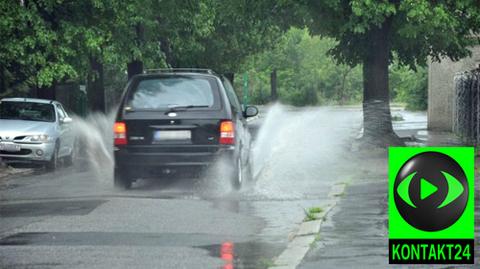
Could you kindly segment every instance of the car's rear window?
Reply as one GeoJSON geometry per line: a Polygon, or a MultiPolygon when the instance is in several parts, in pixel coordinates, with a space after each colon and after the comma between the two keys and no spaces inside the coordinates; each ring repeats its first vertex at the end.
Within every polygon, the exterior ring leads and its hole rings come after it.
{"type": "Polygon", "coordinates": [[[191,106],[210,107],[214,106],[215,100],[215,80],[208,77],[194,76],[196,77],[182,76],[172,76],[168,77],[157,77],[140,80],[131,91],[128,97],[127,105],[134,109],[166,109],[175,106],[191,106]]]}
{"type": "Polygon", "coordinates": [[[28,102],[18,102],[2,101],[0,104],[0,119],[21,120],[40,121],[51,122],[55,122],[55,112],[53,104],[48,104],[28,102]]]}

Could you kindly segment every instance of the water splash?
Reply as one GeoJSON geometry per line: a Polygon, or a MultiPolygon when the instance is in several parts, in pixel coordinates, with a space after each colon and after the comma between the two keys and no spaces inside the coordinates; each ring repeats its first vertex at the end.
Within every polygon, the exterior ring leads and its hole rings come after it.
{"type": "Polygon", "coordinates": [[[297,108],[276,104],[271,107],[260,129],[252,151],[252,166],[257,180],[253,194],[278,199],[298,199],[318,196],[327,191],[332,183],[344,180],[344,172],[348,166],[347,156],[350,149],[348,141],[357,133],[361,122],[361,112],[358,108],[354,109],[330,107],[317,107],[297,108]]]}
{"type": "Polygon", "coordinates": [[[113,151],[113,124],[116,111],[111,111],[110,113],[106,114],[98,112],[89,114],[86,118],[74,117],[75,124],[72,125],[76,136],[79,153],[79,161],[80,165],[93,172],[98,180],[106,184],[111,184],[111,180],[114,166],[113,151]]]}
{"type": "Polygon", "coordinates": [[[285,109],[281,104],[276,104],[268,109],[268,115],[264,121],[258,133],[252,148],[251,157],[252,174],[254,178],[258,177],[261,170],[266,164],[266,160],[269,160],[274,152],[279,149],[279,145],[276,143],[279,141],[278,137],[281,133],[282,126],[278,124],[278,119],[282,117],[285,113],[285,109]]]}
{"type": "MultiPolygon", "coordinates": [[[[347,141],[353,133],[357,134],[361,119],[361,112],[359,108],[354,109],[322,107],[296,108],[279,104],[275,104],[268,108],[265,118],[261,119],[261,126],[255,139],[250,157],[252,172],[256,182],[247,186],[245,195],[252,198],[272,198],[285,200],[304,198],[310,195],[319,195],[319,192],[328,191],[328,187],[334,182],[342,179],[342,171],[348,163],[345,157],[348,153],[347,141]]],[[[113,126],[115,115],[115,111],[106,114],[100,113],[92,113],[84,119],[76,117],[74,127],[83,152],[82,159],[88,170],[92,172],[101,184],[112,186],[112,174],[114,165],[113,150],[113,126]]],[[[189,189],[200,195],[219,196],[231,193],[230,182],[225,178],[207,173],[193,184],[191,180],[174,179],[175,183],[168,186],[163,186],[158,190],[167,191],[185,191],[189,189]]],[[[223,170],[222,164],[218,164],[212,168],[223,170]]]]}

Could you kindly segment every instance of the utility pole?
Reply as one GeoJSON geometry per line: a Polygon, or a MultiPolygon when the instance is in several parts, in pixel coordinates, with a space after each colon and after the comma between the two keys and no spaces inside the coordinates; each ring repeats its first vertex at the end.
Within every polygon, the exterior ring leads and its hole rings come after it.
{"type": "Polygon", "coordinates": [[[271,101],[277,101],[278,97],[277,90],[277,72],[276,68],[274,68],[271,73],[271,79],[270,77],[271,87],[271,101]]]}
{"type": "Polygon", "coordinates": [[[243,102],[244,110],[248,103],[248,85],[249,79],[248,72],[245,72],[243,78],[243,102]]]}

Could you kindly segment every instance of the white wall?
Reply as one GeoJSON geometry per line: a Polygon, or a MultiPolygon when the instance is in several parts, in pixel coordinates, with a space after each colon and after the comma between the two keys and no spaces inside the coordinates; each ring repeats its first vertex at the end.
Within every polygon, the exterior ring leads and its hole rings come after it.
{"type": "Polygon", "coordinates": [[[453,125],[454,86],[454,77],[457,72],[469,71],[478,68],[480,63],[480,46],[472,47],[472,56],[461,60],[457,62],[454,62],[449,59],[445,59],[440,62],[429,62],[428,83],[428,129],[432,130],[447,131],[452,131],[453,125]]]}

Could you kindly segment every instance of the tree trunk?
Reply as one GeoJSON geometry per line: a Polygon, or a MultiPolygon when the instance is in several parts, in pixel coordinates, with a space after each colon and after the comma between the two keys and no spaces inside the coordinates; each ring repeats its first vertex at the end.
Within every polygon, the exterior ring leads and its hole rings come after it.
{"type": "Polygon", "coordinates": [[[339,95],[339,103],[340,105],[344,105],[346,102],[346,100],[347,96],[345,87],[346,83],[346,78],[347,80],[348,75],[352,69],[353,68],[348,68],[347,70],[343,72],[342,76],[342,80],[339,95]]]}
{"type": "Polygon", "coordinates": [[[90,57],[90,70],[87,79],[87,96],[89,105],[89,109],[93,112],[93,111],[106,112],[105,99],[104,76],[104,71],[103,64],[95,57],[90,57]]]}
{"type": "Polygon", "coordinates": [[[56,87],[56,83],[54,82],[49,86],[43,86],[39,88],[37,88],[37,98],[51,100],[56,100],[56,93],[55,89],[56,87]]]}
{"type": "Polygon", "coordinates": [[[5,74],[5,70],[3,66],[0,66],[0,96],[1,96],[6,93],[7,89],[7,82],[5,74]]]}
{"type": "Polygon", "coordinates": [[[399,145],[403,144],[393,131],[392,124],[389,100],[389,83],[388,68],[390,60],[390,47],[388,38],[390,29],[390,20],[388,19],[380,28],[374,28],[370,30],[369,39],[370,46],[363,64],[363,85],[364,89],[363,108],[363,125],[364,129],[363,136],[364,141],[370,144],[377,146],[399,145]]]}
{"type": "Polygon", "coordinates": [[[223,75],[231,82],[232,86],[233,85],[235,76],[233,75],[236,75],[232,72],[228,72],[223,75]]]}
{"type": "MultiPolygon", "coordinates": [[[[129,80],[135,75],[143,73],[144,66],[143,65],[143,61],[140,59],[134,59],[127,64],[127,70],[128,80],[129,80]]],[[[135,27],[136,34],[135,43],[138,48],[142,51],[144,50],[145,42],[145,28],[143,24],[142,23],[138,23],[135,27]]]]}
{"type": "Polygon", "coordinates": [[[143,62],[139,60],[136,60],[129,62],[127,65],[128,80],[129,80],[135,75],[144,73],[143,72],[143,62]]]}
{"type": "Polygon", "coordinates": [[[277,101],[278,97],[277,88],[277,70],[275,69],[273,69],[271,73],[270,79],[271,85],[271,101],[277,101]]]}
{"type": "Polygon", "coordinates": [[[159,39],[160,43],[160,48],[162,52],[163,52],[165,56],[165,60],[167,64],[170,68],[174,68],[177,67],[177,63],[173,53],[173,51],[171,43],[168,38],[164,37],[162,37],[159,39]]]}

